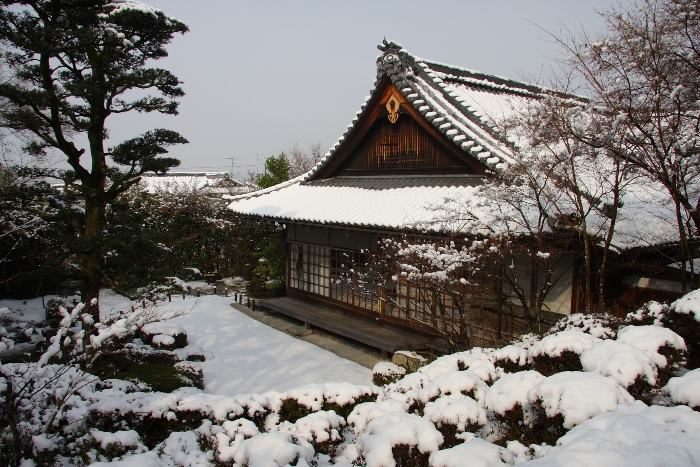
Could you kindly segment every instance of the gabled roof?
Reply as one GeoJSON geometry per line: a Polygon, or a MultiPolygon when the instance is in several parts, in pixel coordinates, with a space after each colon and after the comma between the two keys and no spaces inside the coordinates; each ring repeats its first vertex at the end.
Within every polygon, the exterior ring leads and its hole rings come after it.
{"type": "Polygon", "coordinates": [[[398,43],[385,40],[379,47],[384,53],[377,58],[377,76],[375,86],[345,132],[319,163],[305,176],[304,180],[316,179],[342,147],[366,112],[377,104],[373,100],[387,77],[411,105],[463,152],[474,157],[492,169],[499,169],[501,164],[512,163],[508,148],[509,143],[498,132],[495,123],[510,115],[528,100],[548,91],[540,87],[416,57],[404,49],[398,43]]]}
{"type": "Polygon", "coordinates": [[[315,167],[300,177],[267,189],[231,198],[230,210],[241,214],[279,220],[365,226],[394,229],[429,220],[433,214],[429,205],[449,198],[470,196],[481,178],[467,175],[451,176],[444,174],[437,178],[421,175],[371,177],[363,182],[343,180],[335,176],[340,163],[363,136],[389,92],[398,92],[402,106],[453,152],[468,163],[479,168],[473,172],[482,176],[490,171],[497,171],[512,162],[508,142],[500,135],[495,123],[506,117],[545,90],[536,86],[423,59],[410,54],[397,43],[385,41],[379,47],[383,53],[377,59],[377,75],[373,89],[345,132],[315,167]]]}

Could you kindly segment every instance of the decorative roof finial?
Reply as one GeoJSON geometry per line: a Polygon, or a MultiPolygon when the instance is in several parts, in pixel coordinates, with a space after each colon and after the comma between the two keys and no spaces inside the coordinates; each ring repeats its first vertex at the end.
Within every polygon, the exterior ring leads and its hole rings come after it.
{"type": "Polygon", "coordinates": [[[386,52],[390,49],[400,49],[402,48],[401,44],[398,43],[393,41],[389,41],[388,42],[386,38],[384,38],[381,45],[380,43],[377,47],[380,51],[385,52],[386,52]]]}

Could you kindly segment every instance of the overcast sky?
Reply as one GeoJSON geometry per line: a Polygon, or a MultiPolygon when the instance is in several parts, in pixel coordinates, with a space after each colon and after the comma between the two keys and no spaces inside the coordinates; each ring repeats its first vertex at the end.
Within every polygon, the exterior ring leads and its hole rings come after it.
{"type": "Polygon", "coordinates": [[[156,127],[169,128],[180,132],[191,142],[170,152],[183,162],[178,170],[217,171],[230,170],[232,156],[236,167],[233,171],[242,174],[255,167],[258,153],[262,162],[266,156],[275,155],[297,143],[303,148],[320,141],[325,151],[338,140],[371,90],[376,72],[375,59],[380,53],[376,47],[384,37],[399,42],[413,55],[516,79],[544,73],[558,53],[545,31],[556,32],[565,27],[574,30],[598,31],[604,26],[595,11],[608,8],[610,0],[412,1],[314,1],[144,0],[189,24],[190,32],[175,39],[168,49],[170,56],[156,64],[174,72],[184,83],[185,96],[181,101],[179,116],[126,114],[108,119],[111,136],[108,146],[156,127]]]}

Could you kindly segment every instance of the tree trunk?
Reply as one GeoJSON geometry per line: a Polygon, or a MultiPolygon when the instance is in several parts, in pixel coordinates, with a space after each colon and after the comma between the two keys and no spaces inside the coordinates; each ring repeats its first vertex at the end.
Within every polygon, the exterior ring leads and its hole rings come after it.
{"type": "Polygon", "coordinates": [[[104,203],[99,198],[91,197],[86,200],[85,207],[85,224],[81,234],[81,242],[83,242],[83,249],[79,256],[79,263],[82,275],[81,286],[81,301],[85,304],[87,312],[91,315],[95,322],[99,322],[99,291],[103,284],[102,266],[103,258],[101,245],[102,235],[106,224],[104,203]],[[93,299],[97,300],[92,304],[93,299]]]}

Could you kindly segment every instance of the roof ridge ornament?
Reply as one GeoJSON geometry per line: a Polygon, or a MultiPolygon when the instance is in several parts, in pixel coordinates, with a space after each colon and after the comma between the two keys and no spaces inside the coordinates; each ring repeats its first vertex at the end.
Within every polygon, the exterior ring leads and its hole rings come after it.
{"type": "Polygon", "coordinates": [[[400,102],[392,92],[391,96],[388,100],[385,105],[388,112],[389,112],[388,117],[389,121],[393,124],[398,120],[399,116],[399,112],[400,102]]]}
{"type": "Polygon", "coordinates": [[[396,52],[397,51],[403,48],[401,44],[394,41],[389,41],[388,42],[386,38],[384,38],[381,45],[380,43],[377,47],[380,51],[381,51],[385,53],[389,51],[391,50],[389,49],[396,49],[396,52]]]}

